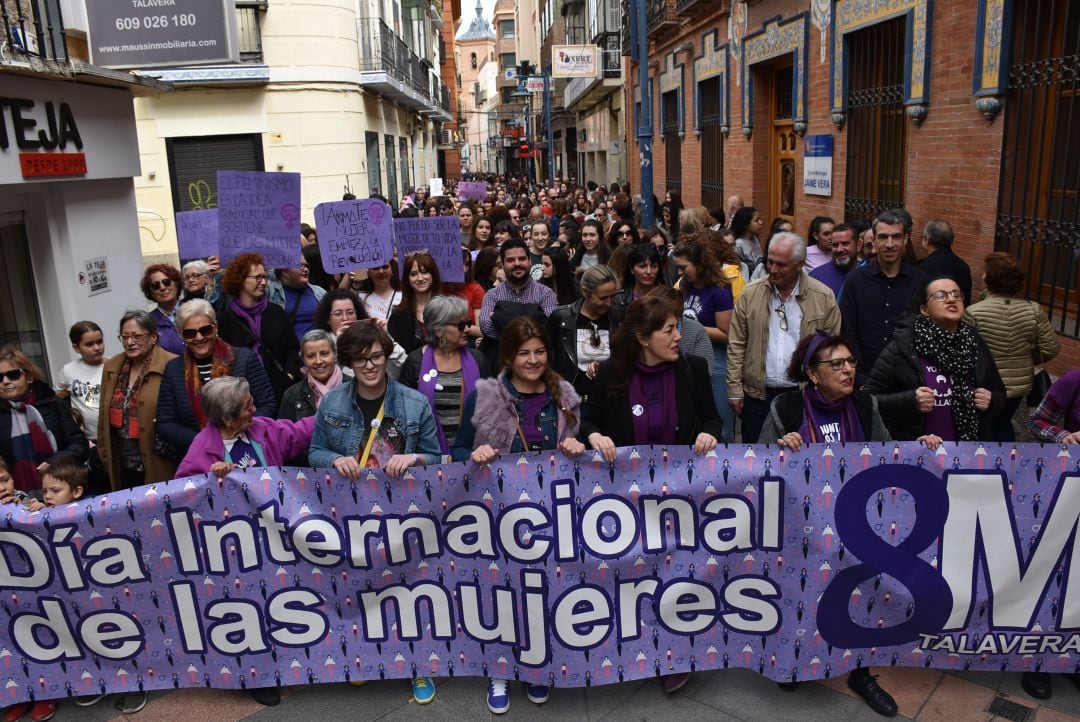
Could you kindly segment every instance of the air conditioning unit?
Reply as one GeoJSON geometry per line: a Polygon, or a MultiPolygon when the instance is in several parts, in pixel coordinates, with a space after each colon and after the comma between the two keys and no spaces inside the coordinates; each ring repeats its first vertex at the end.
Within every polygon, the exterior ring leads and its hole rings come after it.
{"type": "Polygon", "coordinates": [[[446,146],[453,145],[453,135],[451,130],[447,129],[442,129],[439,134],[438,139],[438,144],[446,146]]]}

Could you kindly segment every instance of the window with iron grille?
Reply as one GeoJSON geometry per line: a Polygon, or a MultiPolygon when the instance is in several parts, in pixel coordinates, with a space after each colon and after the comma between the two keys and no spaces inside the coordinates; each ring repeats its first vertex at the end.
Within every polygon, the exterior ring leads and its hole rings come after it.
{"type": "Polygon", "coordinates": [[[850,222],[856,220],[872,221],[874,217],[885,210],[903,207],[906,147],[906,130],[903,81],[904,71],[905,19],[901,17],[851,33],[848,37],[847,137],[848,141],[845,204],[845,221],[850,222]]]}
{"type": "Polygon", "coordinates": [[[714,77],[701,82],[698,89],[701,106],[700,124],[701,172],[701,204],[710,209],[723,206],[724,189],[723,176],[724,165],[723,156],[723,136],[721,132],[722,118],[720,77],[714,77]]]}
{"type": "Polygon", "coordinates": [[[366,160],[368,175],[368,193],[375,193],[377,190],[381,192],[382,187],[381,178],[381,167],[379,137],[379,132],[366,131],[365,135],[366,155],[366,160]]]}
{"type": "Polygon", "coordinates": [[[677,91],[670,91],[662,95],[663,111],[663,124],[662,129],[665,148],[665,191],[672,190],[681,190],[681,144],[678,121],[678,104],[679,96],[677,91]]]}
{"type": "MultiPolygon", "coordinates": [[[[406,136],[399,138],[399,157],[401,176],[401,187],[403,195],[410,186],[409,140],[406,136]]],[[[390,198],[391,202],[396,204],[398,199],[390,198]]]]}
{"type": "Polygon", "coordinates": [[[1080,338],[1080,121],[1080,4],[1066,0],[1018,0],[1014,7],[1011,65],[1009,73],[994,249],[1012,253],[1026,272],[1026,296],[1046,306],[1054,328],[1060,333],[1080,338]]]}
{"type": "Polygon", "coordinates": [[[394,136],[388,134],[384,136],[385,142],[386,165],[387,175],[387,185],[385,196],[391,203],[396,203],[400,198],[398,192],[396,152],[396,142],[394,136]]]}

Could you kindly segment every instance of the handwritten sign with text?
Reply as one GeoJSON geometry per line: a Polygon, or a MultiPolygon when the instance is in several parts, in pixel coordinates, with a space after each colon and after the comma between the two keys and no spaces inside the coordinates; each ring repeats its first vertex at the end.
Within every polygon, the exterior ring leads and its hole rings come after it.
{"type": "Polygon", "coordinates": [[[215,207],[211,209],[185,211],[176,213],[176,222],[179,257],[183,259],[198,259],[219,255],[219,246],[220,242],[218,222],[218,211],[215,207]]]}
{"type": "MultiPolygon", "coordinates": [[[[437,264],[441,281],[460,283],[465,281],[462,253],[460,223],[457,216],[442,217],[400,218],[394,221],[395,241],[399,259],[406,259],[408,255],[420,252],[430,254],[437,264]]],[[[399,262],[399,271],[404,275],[408,262],[399,262]]]]}
{"type": "Polygon", "coordinates": [[[218,205],[221,260],[226,263],[242,253],[257,252],[264,256],[266,268],[281,268],[298,267],[301,259],[300,230],[300,173],[271,173],[255,171],[218,171],[218,205]]]}
{"type": "Polygon", "coordinates": [[[464,200],[478,200],[482,201],[486,198],[488,187],[485,182],[469,182],[461,181],[457,186],[459,199],[464,200]]]}
{"type": "Polygon", "coordinates": [[[377,268],[389,263],[393,256],[392,216],[390,207],[385,203],[376,199],[355,200],[323,203],[315,207],[315,221],[324,270],[328,273],[335,274],[359,268],[377,268]]]}

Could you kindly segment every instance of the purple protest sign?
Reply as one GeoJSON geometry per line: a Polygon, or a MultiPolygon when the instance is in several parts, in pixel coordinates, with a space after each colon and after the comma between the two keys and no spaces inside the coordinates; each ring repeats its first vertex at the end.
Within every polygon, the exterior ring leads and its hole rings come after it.
{"type": "Polygon", "coordinates": [[[360,268],[376,268],[390,263],[394,254],[391,209],[385,202],[375,199],[360,199],[319,204],[315,209],[316,228],[324,269],[327,273],[336,274],[360,268]]]}
{"type": "Polygon", "coordinates": [[[457,184],[457,195],[460,200],[485,200],[488,190],[487,182],[474,182],[462,181],[457,184]]]}
{"type": "Polygon", "coordinates": [[[268,269],[298,267],[301,259],[300,228],[300,173],[271,173],[255,171],[218,171],[218,203],[221,261],[225,264],[242,253],[257,252],[263,255],[268,269]]]}
{"type": "Polygon", "coordinates": [[[179,257],[183,259],[202,259],[212,256],[219,255],[219,244],[218,213],[217,208],[210,209],[176,212],[177,237],[179,257]]]}
{"type": "Polygon", "coordinates": [[[0,528],[0,603],[9,623],[0,626],[0,666],[7,703],[87,694],[201,686],[236,688],[418,676],[495,676],[564,687],[611,683],[685,671],[745,666],[778,681],[828,678],[865,666],[915,666],[979,670],[1074,671],[1080,644],[1075,532],[1080,516],[1080,467],[1066,446],[947,443],[934,453],[915,443],[808,444],[798,453],[761,445],[722,447],[701,457],[686,448],[625,447],[611,465],[590,451],[575,461],[549,451],[504,457],[485,467],[459,463],[414,468],[398,481],[369,468],[353,483],[328,470],[285,468],[237,470],[222,480],[202,476],[140,487],[31,514],[12,504],[0,528]]]}
{"type": "MultiPolygon", "coordinates": [[[[435,217],[397,218],[393,224],[396,247],[399,259],[403,259],[414,253],[426,253],[432,256],[438,267],[441,281],[459,283],[465,281],[460,224],[457,216],[437,216],[435,217]]],[[[407,263],[403,260],[399,262],[399,272],[403,277],[407,270],[407,263]]]]}

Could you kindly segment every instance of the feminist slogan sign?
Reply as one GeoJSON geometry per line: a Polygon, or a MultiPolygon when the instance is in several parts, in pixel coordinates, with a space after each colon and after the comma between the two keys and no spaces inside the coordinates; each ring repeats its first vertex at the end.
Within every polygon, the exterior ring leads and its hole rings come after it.
{"type": "Polygon", "coordinates": [[[322,203],[315,207],[316,230],[324,269],[327,273],[336,274],[360,268],[377,268],[390,263],[394,253],[391,208],[384,202],[377,199],[358,199],[346,201],[322,203]]]}
{"type": "Polygon", "coordinates": [[[299,173],[281,173],[250,171],[218,171],[217,180],[218,206],[218,222],[221,262],[226,264],[241,253],[260,252],[264,257],[267,268],[294,268],[300,266],[301,246],[298,241],[301,231],[300,223],[301,177],[299,173]]]}
{"type": "Polygon", "coordinates": [[[370,469],[355,483],[326,470],[283,468],[236,471],[223,480],[204,477],[175,480],[34,513],[12,509],[0,524],[0,676],[6,703],[91,693],[194,686],[237,688],[404,677],[492,675],[563,687],[601,684],[689,670],[747,667],[778,681],[840,676],[859,666],[910,665],[982,670],[1074,671],[1080,658],[1080,534],[1080,473],[1075,446],[947,444],[935,453],[913,443],[811,445],[797,454],[762,445],[728,447],[698,458],[687,448],[625,448],[611,466],[590,452],[575,461],[546,452],[506,457],[487,467],[459,464],[414,468],[399,482],[370,469]]]}

